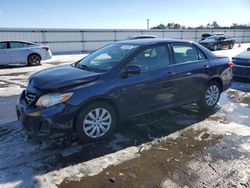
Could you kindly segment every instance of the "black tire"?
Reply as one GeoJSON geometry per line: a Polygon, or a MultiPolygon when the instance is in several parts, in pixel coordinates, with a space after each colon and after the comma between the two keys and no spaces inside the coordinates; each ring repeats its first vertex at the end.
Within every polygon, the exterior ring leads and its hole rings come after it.
{"type": "Polygon", "coordinates": [[[221,92],[221,88],[220,84],[216,81],[211,81],[208,85],[205,91],[202,95],[200,100],[198,104],[202,110],[203,109],[208,110],[213,108],[217,103],[219,100],[221,92]],[[209,91],[213,91],[215,92],[212,96],[211,94],[209,99],[208,95],[209,95],[208,93],[209,91]],[[209,102],[210,101],[212,102],[209,102]]]}
{"type": "Polygon", "coordinates": [[[41,59],[40,55],[36,54],[30,54],[27,59],[27,62],[28,66],[36,66],[41,64],[41,59]]]}
{"type": "Polygon", "coordinates": [[[83,108],[79,113],[76,119],[75,124],[75,129],[77,137],[81,139],[81,141],[95,141],[103,139],[109,136],[113,131],[116,125],[117,121],[116,113],[113,107],[109,104],[105,102],[94,102],[83,108]],[[92,116],[96,116],[97,117],[96,111],[93,111],[99,109],[100,109],[99,114],[103,113],[106,110],[107,113],[101,118],[100,114],[98,119],[91,118],[90,114],[92,113],[92,116]],[[98,130],[96,129],[99,129],[100,133],[98,137],[94,137],[95,133],[98,135],[98,130]],[[90,133],[94,130],[95,128],[95,130],[92,135],[92,137],[90,133]],[[105,120],[103,119],[107,119],[110,115],[111,119],[105,120]],[[106,130],[106,132],[103,131],[104,127],[106,130]],[[94,123],[89,123],[92,122],[94,123]],[[111,125],[106,125],[109,124],[111,125]],[[94,128],[89,128],[92,127],[94,128]],[[86,130],[89,129],[91,130],[86,130]]]}
{"type": "Polygon", "coordinates": [[[216,43],[213,47],[213,51],[219,50],[218,49],[218,45],[216,43]]]}

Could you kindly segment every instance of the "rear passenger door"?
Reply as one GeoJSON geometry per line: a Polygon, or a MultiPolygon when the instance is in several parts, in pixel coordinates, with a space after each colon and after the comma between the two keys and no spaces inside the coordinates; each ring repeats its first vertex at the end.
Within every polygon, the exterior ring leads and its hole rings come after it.
{"type": "Polygon", "coordinates": [[[9,51],[10,59],[11,63],[26,63],[28,54],[29,52],[28,48],[29,44],[24,42],[10,42],[10,47],[9,51]]]}
{"type": "Polygon", "coordinates": [[[201,97],[202,92],[204,92],[209,76],[210,69],[210,65],[208,60],[204,53],[197,47],[191,43],[171,43],[172,51],[174,55],[174,66],[176,75],[176,96],[175,98],[176,102],[184,103],[188,103],[194,101],[195,101],[201,97]]]}

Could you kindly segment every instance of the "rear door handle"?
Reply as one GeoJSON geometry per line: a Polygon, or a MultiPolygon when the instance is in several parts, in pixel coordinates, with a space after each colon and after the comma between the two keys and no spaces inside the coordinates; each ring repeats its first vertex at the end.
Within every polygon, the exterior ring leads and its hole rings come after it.
{"type": "Polygon", "coordinates": [[[204,65],[203,69],[204,69],[205,72],[207,72],[209,67],[208,65],[204,65]]]}
{"type": "Polygon", "coordinates": [[[176,74],[173,70],[172,72],[168,72],[169,75],[175,75],[176,74]]]}
{"type": "Polygon", "coordinates": [[[193,73],[189,72],[185,74],[188,76],[191,76],[192,74],[193,73]]]}

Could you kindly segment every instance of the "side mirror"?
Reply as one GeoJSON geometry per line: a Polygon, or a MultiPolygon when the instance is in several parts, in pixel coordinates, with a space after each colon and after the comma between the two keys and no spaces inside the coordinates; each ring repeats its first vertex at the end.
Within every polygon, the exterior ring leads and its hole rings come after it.
{"type": "Polygon", "coordinates": [[[247,48],[247,51],[250,51],[250,48],[247,48]]]}
{"type": "Polygon", "coordinates": [[[123,75],[125,77],[129,76],[127,75],[129,74],[140,74],[141,72],[141,67],[137,65],[130,65],[126,67],[123,75]]]}

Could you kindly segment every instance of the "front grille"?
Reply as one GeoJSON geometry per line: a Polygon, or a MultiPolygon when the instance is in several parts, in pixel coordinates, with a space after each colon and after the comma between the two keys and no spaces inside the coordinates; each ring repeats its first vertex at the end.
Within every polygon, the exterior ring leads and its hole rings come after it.
{"type": "Polygon", "coordinates": [[[35,100],[36,99],[36,95],[34,93],[28,92],[25,94],[26,103],[27,101],[28,105],[32,104],[35,100]]]}

